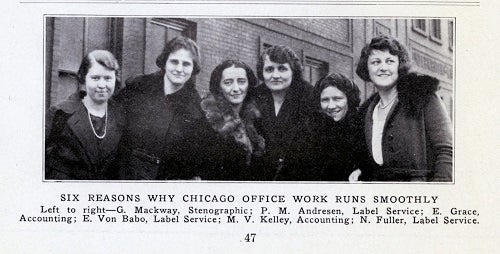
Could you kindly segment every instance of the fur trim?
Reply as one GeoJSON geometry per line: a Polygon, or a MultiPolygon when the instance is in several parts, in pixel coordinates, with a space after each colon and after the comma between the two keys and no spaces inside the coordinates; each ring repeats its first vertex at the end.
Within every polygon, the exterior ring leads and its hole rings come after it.
{"type": "Polygon", "coordinates": [[[259,135],[254,125],[254,121],[261,116],[260,111],[258,110],[254,101],[246,102],[243,106],[239,115],[234,112],[229,102],[223,98],[217,98],[210,94],[208,97],[202,100],[201,107],[205,114],[208,121],[214,130],[220,134],[225,138],[232,138],[244,148],[247,153],[247,164],[249,164],[252,154],[260,156],[264,153],[265,143],[263,136],[259,135]],[[250,140],[250,144],[244,142],[241,140],[250,140]]]}
{"type": "Polygon", "coordinates": [[[433,77],[426,75],[422,75],[415,73],[409,73],[409,74],[402,76],[398,82],[397,89],[399,94],[398,97],[399,100],[410,116],[417,116],[422,110],[439,88],[439,80],[433,77]]]}

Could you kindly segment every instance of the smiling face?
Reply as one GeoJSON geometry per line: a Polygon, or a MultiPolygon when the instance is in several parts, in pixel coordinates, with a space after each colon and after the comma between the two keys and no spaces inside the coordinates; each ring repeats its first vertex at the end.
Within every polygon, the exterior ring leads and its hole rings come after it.
{"type": "Polygon", "coordinates": [[[377,88],[379,90],[388,90],[394,87],[398,78],[399,58],[398,56],[390,54],[389,50],[380,51],[382,50],[373,50],[369,56],[367,64],[368,68],[368,72],[370,79],[377,88]]]}
{"type": "Polygon", "coordinates": [[[343,119],[347,113],[348,109],[348,100],[346,95],[336,87],[330,86],[324,89],[321,93],[320,97],[320,101],[322,112],[324,113],[336,121],[339,121],[343,119]]]}
{"type": "Polygon", "coordinates": [[[248,88],[248,81],[246,71],[242,68],[236,68],[232,66],[227,68],[222,72],[222,76],[220,84],[221,91],[224,98],[228,101],[233,105],[237,105],[241,104],[244,100],[247,94],[248,88]]]}
{"type": "Polygon", "coordinates": [[[289,63],[278,63],[271,61],[266,54],[264,61],[263,68],[263,75],[264,81],[267,87],[273,92],[283,91],[289,88],[292,82],[293,73],[291,67],[289,63]]]}
{"type": "Polygon", "coordinates": [[[108,101],[113,94],[115,88],[116,82],[116,74],[114,70],[109,69],[94,61],[88,72],[85,77],[85,90],[87,95],[94,103],[99,104],[103,103],[108,101]]]}
{"type": "Polygon", "coordinates": [[[191,77],[193,70],[194,65],[193,62],[193,57],[190,51],[183,48],[181,48],[169,54],[168,58],[165,65],[165,75],[170,83],[175,86],[183,86],[191,77]]]}

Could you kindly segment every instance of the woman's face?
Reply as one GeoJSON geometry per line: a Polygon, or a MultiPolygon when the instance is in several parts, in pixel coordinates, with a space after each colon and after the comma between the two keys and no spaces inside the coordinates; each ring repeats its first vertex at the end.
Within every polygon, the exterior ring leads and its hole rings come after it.
{"type": "Polygon", "coordinates": [[[399,61],[399,57],[395,55],[390,54],[389,50],[373,50],[369,56],[367,64],[370,79],[376,87],[380,90],[388,90],[394,87],[398,78],[399,61]]]}
{"type": "Polygon", "coordinates": [[[346,95],[336,87],[330,86],[324,89],[321,93],[320,97],[320,101],[322,112],[324,113],[336,121],[340,121],[346,116],[348,109],[348,100],[346,95]]]}
{"type": "Polygon", "coordinates": [[[267,55],[264,57],[263,74],[264,81],[267,87],[273,92],[283,91],[289,88],[291,84],[292,80],[292,75],[293,75],[291,67],[289,63],[278,63],[271,61],[267,55]]]}
{"type": "Polygon", "coordinates": [[[182,48],[170,53],[166,62],[165,67],[165,71],[166,71],[165,75],[172,85],[178,86],[182,86],[190,79],[194,68],[193,59],[191,52],[183,48],[182,48]]]}
{"type": "Polygon", "coordinates": [[[108,101],[113,94],[115,87],[116,83],[116,75],[115,71],[107,68],[96,62],[93,62],[85,77],[85,90],[89,98],[96,103],[100,104],[108,101]]]}
{"type": "Polygon", "coordinates": [[[247,94],[248,88],[248,81],[246,71],[242,68],[236,68],[233,66],[227,68],[222,72],[222,76],[220,86],[224,98],[228,101],[233,105],[238,105],[242,103],[245,98],[247,94]]]}

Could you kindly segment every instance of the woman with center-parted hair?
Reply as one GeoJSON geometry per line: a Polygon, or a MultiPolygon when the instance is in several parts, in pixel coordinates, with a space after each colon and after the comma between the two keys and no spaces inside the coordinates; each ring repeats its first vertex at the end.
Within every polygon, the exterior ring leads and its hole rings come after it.
{"type": "Polygon", "coordinates": [[[314,174],[307,170],[308,165],[304,158],[307,149],[306,140],[308,133],[306,124],[310,111],[309,97],[313,88],[302,78],[302,68],[300,60],[294,51],[288,47],[279,45],[271,47],[265,50],[260,57],[257,64],[257,76],[263,83],[256,88],[257,105],[262,114],[261,132],[266,142],[266,162],[262,172],[258,174],[257,180],[287,180],[291,181],[302,180],[310,180],[314,174]]]}
{"type": "Polygon", "coordinates": [[[119,65],[112,53],[104,50],[94,50],[86,55],[83,59],[77,74],[78,82],[83,86],[83,90],[70,96],[67,100],[49,109],[46,119],[46,166],[45,171],[46,179],[73,180],[103,180],[116,178],[116,172],[113,167],[114,161],[121,135],[124,121],[121,109],[111,98],[119,83],[119,65]]]}
{"type": "Polygon", "coordinates": [[[121,102],[125,110],[127,123],[120,149],[120,179],[146,180],[191,179],[195,176],[193,169],[199,156],[195,154],[187,154],[183,151],[190,151],[185,147],[193,144],[188,140],[196,135],[197,127],[194,123],[203,117],[200,107],[200,98],[195,88],[195,76],[200,70],[198,45],[192,40],[185,37],[177,37],[167,42],[162,52],[157,58],[156,63],[160,70],[155,73],[144,75],[127,80],[126,87],[118,94],[116,99],[121,102]]]}
{"type": "Polygon", "coordinates": [[[256,77],[250,67],[243,62],[236,60],[225,60],[214,69],[211,75],[209,87],[211,94],[201,101],[201,106],[206,116],[207,128],[207,135],[200,139],[202,150],[199,154],[204,153],[207,161],[200,169],[198,176],[203,180],[253,180],[253,172],[252,168],[259,167],[259,162],[265,151],[265,142],[263,138],[258,132],[255,124],[259,121],[260,113],[255,102],[254,93],[257,83],[256,77]]]}

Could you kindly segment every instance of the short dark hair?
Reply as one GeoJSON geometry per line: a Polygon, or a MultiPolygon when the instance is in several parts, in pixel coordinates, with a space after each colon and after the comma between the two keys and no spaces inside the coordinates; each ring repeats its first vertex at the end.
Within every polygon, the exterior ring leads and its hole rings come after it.
{"type": "Polygon", "coordinates": [[[408,73],[411,67],[409,54],[407,50],[399,41],[392,37],[386,35],[382,35],[374,38],[362,49],[360,58],[356,69],[356,73],[359,77],[365,81],[371,81],[369,76],[368,69],[368,59],[373,50],[389,51],[389,53],[393,55],[398,56],[399,60],[398,73],[399,77],[408,73]]]}
{"type": "Polygon", "coordinates": [[[300,59],[297,55],[292,49],[287,46],[281,45],[274,45],[264,50],[264,51],[259,58],[256,69],[258,78],[263,81],[264,80],[263,75],[263,69],[265,57],[269,56],[270,61],[282,64],[287,63],[290,65],[292,72],[292,84],[297,82],[302,81],[302,67],[300,59]]]}
{"type": "Polygon", "coordinates": [[[320,101],[322,91],[328,87],[335,87],[344,93],[347,97],[348,109],[347,115],[350,115],[356,112],[358,107],[360,103],[360,91],[356,84],[353,81],[342,74],[338,73],[331,73],[326,75],[319,79],[316,83],[312,94],[313,98],[314,107],[319,111],[321,110],[321,106],[320,101]]]}
{"type": "Polygon", "coordinates": [[[106,50],[94,50],[90,52],[83,58],[77,73],[77,79],[80,84],[85,84],[85,78],[89,70],[95,62],[110,70],[116,71],[115,72],[117,88],[120,86],[120,68],[117,60],[114,55],[110,52],[106,50]]]}
{"type": "Polygon", "coordinates": [[[200,58],[199,48],[195,41],[189,38],[180,36],[174,38],[167,42],[161,54],[156,58],[156,64],[164,73],[165,69],[165,65],[168,58],[171,53],[176,51],[180,49],[184,49],[192,53],[193,59],[193,69],[192,76],[193,76],[199,73],[201,69],[199,64],[200,58]]]}
{"type": "Polygon", "coordinates": [[[237,68],[241,68],[245,70],[248,82],[248,87],[247,96],[245,99],[245,101],[252,96],[257,85],[257,80],[251,68],[245,63],[239,60],[225,60],[214,68],[213,72],[212,70],[209,86],[209,89],[213,96],[222,96],[222,92],[220,86],[223,71],[228,68],[233,67],[237,68]]]}

